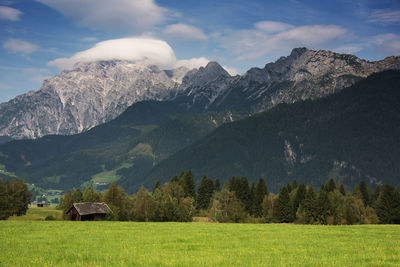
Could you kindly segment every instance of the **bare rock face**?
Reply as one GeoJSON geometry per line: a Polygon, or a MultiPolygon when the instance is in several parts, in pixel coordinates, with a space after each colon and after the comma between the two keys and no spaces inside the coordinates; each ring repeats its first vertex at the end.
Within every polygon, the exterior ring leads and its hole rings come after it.
{"type": "Polygon", "coordinates": [[[35,138],[51,134],[60,134],[64,135],[78,133],[110,120],[121,114],[126,108],[136,102],[144,100],[164,100],[173,96],[184,73],[189,71],[185,68],[169,71],[170,76],[164,71],[155,66],[144,66],[126,61],[101,61],[89,63],[77,63],[72,70],[64,71],[52,78],[44,81],[40,90],[21,95],[5,103],[0,104],[0,135],[7,135],[16,139],[27,138],[35,138]]]}
{"type": "Polygon", "coordinates": [[[389,57],[381,61],[371,62],[360,59],[354,55],[340,54],[323,50],[309,50],[305,48],[294,48],[289,56],[280,58],[276,62],[267,64],[264,68],[252,68],[243,75],[231,77],[217,62],[210,62],[206,67],[189,71],[183,79],[177,98],[187,109],[196,111],[209,110],[234,110],[244,113],[251,114],[267,110],[280,103],[292,103],[300,100],[321,98],[354,84],[358,80],[365,78],[373,73],[389,69],[400,69],[400,57],[389,57]]]}
{"type": "Polygon", "coordinates": [[[300,100],[320,98],[336,92],[376,72],[391,69],[400,69],[400,57],[389,57],[379,61],[371,62],[360,59],[353,55],[341,54],[323,50],[309,50],[305,48],[295,48],[289,56],[280,58],[276,62],[267,64],[264,68],[252,68],[243,75],[231,77],[217,62],[210,62],[207,66],[192,70],[182,67],[172,70],[161,70],[155,66],[144,66],[127,61],[103,61],[76,64],[72,70],[64,71],[52,78],[44,81],[42,88],[38,91],[21,95],[5,103],[0,104],[0,136],[9,136],[15,139],[35,138],[51,134],[61,134],[65,135],[79,133],[117,117],[131,104],[144,100],[171,100],[190,111],[201,112],[209,110],[232,110],[250,114],[267,110],[280,103],[292,103],[300,100]]]}
{"type": "Polygon", "coordinates": [[[389,57],[380,61],[370,62],[348,54],[340,54],[329,51],[321,50],[309,50],[305,48],[297,48],[292,50],[291,54],[287,57],[282,57],[274,63],[269,63],[262,69],[254,68],[249,70],[238,82],[240,84],[241,92],[247,100],[254,104],[252,111],[256,112],[268,109],[280,103],[292,103],[300,100],[320,98],[336,92],[346,87],[350,86],[360,79],[365,78],[373,73],[389,69],[398,69],[400,66],[400,57],[389,57]]]}

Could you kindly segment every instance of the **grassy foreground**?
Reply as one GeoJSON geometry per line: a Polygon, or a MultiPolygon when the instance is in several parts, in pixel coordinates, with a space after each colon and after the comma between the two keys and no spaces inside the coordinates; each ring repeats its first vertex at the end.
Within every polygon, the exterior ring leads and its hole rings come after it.
{"type": "Polygon", "coordinates": [[[0,265],[5,266],[169,266],[328,266],[400,266],[400,226],[315,226],[272,224],[218,224],[196,223],[146,223],[124,222],[80,222],[58,221],[0,221],[0,265]]]}

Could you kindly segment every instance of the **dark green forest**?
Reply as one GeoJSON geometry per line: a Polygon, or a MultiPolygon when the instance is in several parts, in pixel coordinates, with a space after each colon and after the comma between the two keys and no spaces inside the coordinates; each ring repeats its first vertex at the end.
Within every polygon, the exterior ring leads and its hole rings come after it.
{"type": "MultiPolygon", "coordinates": [[[[213,178],[225,179],[239,174],[254,182],[260,177],[268,179],[272,190],[278,191],[280,187],[294,180],[318,187],[328,179],[332,178],[352,187],[363,180],[372,187],[380,183],[389,183],[396,184],[400,179],[400,91],[400,71],[389,71],[375,74],[340,92],[322,99],[304,101],[291,104],[282,104],[266,112],[232,123],[224,124],[209,135],[170,157],[153,168],[146,178],[144,184],[148,187],[161,177],[170,176],[182,169],[190,169],[195,173],[213,178]]],[[[196,176],[197,183],[202,176],[196,176]]]]}
{"type": "Polygon", "coordinates": [[[107,220],[136,221],[171,221],[190,222],[195,216],[208,217],[209,221],[218,222],[280,223],[323,224],[337,225],[346,224],[400,224],[400,187],[386,184],[377,186],[375,190],[367,187],[366,183],[362,181],[350,191],[346,191],[343,184],[330,179],[317,190],[312,185],[298,184],[295,180],[281,187],[278,194],[270,193],[264,179],[260,179],[255,183],[251,182],[245,177],[231,177],[222,187],[219,180],[214,181],[204,176],[196,188],[192,172],[188,171],[174,177],[163,185],[157,181],[151,193],[142,186],[136,194],[129,195],[120,187],[114,183],[102,194],[88,187],[83,191],[79,189],[66,193],[61,202],[59,208],[67,211],[74,202],[96,202],[105,201],[111,208],[113,213],[108,215],[107,220]]]}

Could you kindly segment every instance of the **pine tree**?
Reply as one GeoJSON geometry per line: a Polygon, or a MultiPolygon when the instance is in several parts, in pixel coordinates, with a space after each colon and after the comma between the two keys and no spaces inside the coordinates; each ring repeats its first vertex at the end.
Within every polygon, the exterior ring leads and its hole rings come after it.
{"type": "Polygon", "coordinates": [[[205,176],[203,176],[203,177],[198,188],[197,199],[197,208],[200,209],[208,209],[212,197],[214,192],[214,185],[211,179],[209,179],[205,176]]]}
{"type": "Polygon", "coordinates": [[[374,197],[375,203],[378,199],[381,191],[381,186],[379,185],[377,185],[375,190],[374,197]]]}
{"type": "Polygon", "coordinates": [[[316,204],[316,198],[314,190],[312,186],[310,185],[307,190],[304,202],[302,208],[304,219],[306,223],[314,223],[316,220],[316,212],[317,208],[316,204]]]}
{"type": "Polygon", "coordinates": [[[297,189],[293,205],[294,213],[294,214],[298,212],[297,211],[299,207],[304,201],[306,194],[306,186],[304,184],[300,184],[297,189]]]}
{"type": "Polygon", "coordinates": [[[393,223],[393,222],[396,216],[397,217],[395,213],[396,209],[395,204],[395,194],[393,186],[385,184],[386,185],[383,185],[377,201],[375,207],[377,215],[379,218],[380,223],[387,224],[393,223]]]}
{"type": "Polygon", "coordinates": [[[292,206],[289,195],[289,192],[286,186],[281,187],[278,197],[279,201],[280,218],[279,216],[279,218],[281,222],[292,222],[293,220],[293,213],[292,206]]]}
{"type": "Polygon", "coordinates": [[[257,217],[262,217],[263,213],[262,208],[262,204],[265,196],[268,195],[268,191],[267,186],[264,180],[265,179],[260,178],[257,185],[255,189],[254,208],[254,215],[257,217]]]}
{"type": "Polygon", "coordinates": [[[359,188],[364,206],[367,206],[369,203],[369,196],[366,184],[363,180],[360,184],[359,188]]]}
{"type": "Polygon", "coordinates": [[[343,184],[340,184],[339,191],[343,196],[346,196],[346,192],[343,184]]]}
{"type": "Polygon", "coordinates": [[[329,192],[333,192],[336,186],[334,181],[333,179],[329,179],[326,185],[326,191],[329,192]]]}
{"type": "Polygon", "coordinates": [[[316,218],[319,223],[323,224],[327,224],[327,220],[326,222],[327,216],[331,215],[330,214],[330,209],[331,209],[329,200],[328,196],[328,192],[325,190],[321,190],[318,196],[316,208],[316,218]]]}
{"type": "Polygon", "coordinates": [[[179,182],[182,187],[184,190],[184,197],[190,197],[194,199],[195,199],[196,194],[195,191],[195,187],[194,178],[192,173],[190,170],[185,174],[184,174],[180,177],[179,182]]]}
{"type": "Polygon", "coordinates": [[[152,192],[153,193],[156,189],[160,189],[161,187],[161,183],[158,181],[157,181],[152,192]]]}
{"type": "Polygon", "coordinates": [[[220,181],[221,180],[217,179],[215,181],[214,189],[216,192],[220,192],[221,190],[221,186],[220,181]]]}

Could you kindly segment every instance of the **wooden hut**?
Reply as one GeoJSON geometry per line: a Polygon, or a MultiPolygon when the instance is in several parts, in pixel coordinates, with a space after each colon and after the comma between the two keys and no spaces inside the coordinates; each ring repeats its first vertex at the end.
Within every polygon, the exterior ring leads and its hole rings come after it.
{"type": "Polygon", "coordinates": [[[108,205],[104,203],[85,202],[83,203],[75,203],[70,207],[66,213],[70,216],[70,220],[75,221],[98,221],[105,220],[105,218],[107,214],[112,212],[108,206],[108,205]]]}
{"type": "Polygon", "coordinates": [[[48,207],[51,205],[49,203],[45,201],[40,201],[42,202],[37,202],[37,207],[48,207]]]}

